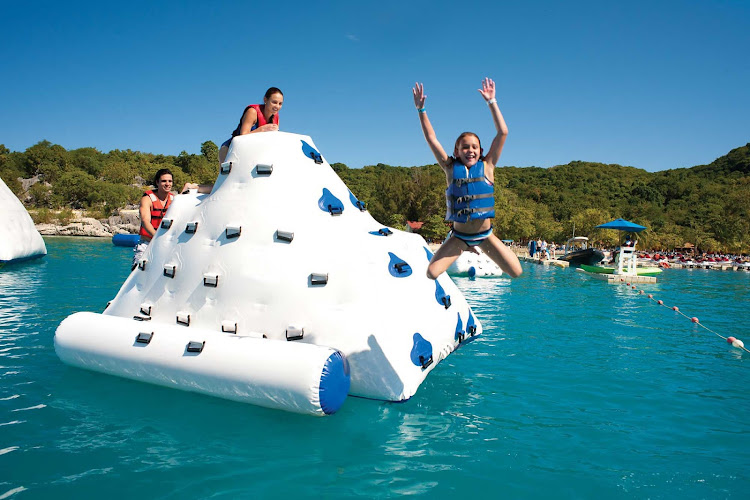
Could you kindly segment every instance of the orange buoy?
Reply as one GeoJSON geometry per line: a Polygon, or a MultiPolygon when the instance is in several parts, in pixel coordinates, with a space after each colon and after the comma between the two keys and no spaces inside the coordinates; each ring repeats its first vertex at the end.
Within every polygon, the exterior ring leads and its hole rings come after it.
{"type": "Polygon", "coordinates": [[[648,294],[648,298],[651,299],[653,298],[653,295],[652,294],[648,294]]]}
{"type": "Polygon", "coordinates": [[[636,286],[634,285],[633,284],[632,289],[636,289],[636,286]]]}
{"type": "Polygon", "coordinates": [[[694,323],[699,323],[699,319],[696,317],[692,317],[691,320],[694,323]]]}
{"type": "Polygon", "coordinates": [[[663,301],[662,300],[658,300],[657,302],[659,305],[663,305],[663,301]]]}
{"type": "Polygon", "coordinates": [[[679,308],[677,306],[673,306],[672,309],[672,310],[677,311],[679,311],[679,308]]]}
{"type": "Polygon", "coordinates": [[[639,294],[644,294],[644,291],[643,290],[639,290],[639,294]]]}

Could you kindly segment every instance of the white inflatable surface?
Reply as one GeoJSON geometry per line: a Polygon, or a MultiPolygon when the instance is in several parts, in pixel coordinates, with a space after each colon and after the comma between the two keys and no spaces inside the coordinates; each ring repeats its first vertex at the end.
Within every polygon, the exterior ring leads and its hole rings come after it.
{"type": "Polygon", "coordinates": [[[44,256],[47,252],[44,242],[40,234],[36,229],[32,219],[21,202],[7,186],[1,178],[0,180],[0,231],[0,265],[10,262],[26,260],[44,256]]]}
{"type": "MultiPolygon", "coordinates": [[[[121,349],[133,351],[135,335],[146,330],[156,338],[186,332],[171,354],[161,353],[159,360],[171,355],[183,363],[186,339],[205,343],[205,349],[195,359],[206,354],[218,338],[226,338],[225,345],[239,345],[238,338],[252,338],[252,351],[265,352],[263,346],[274,346],[266,355],[270,364],[285,365],[284,348],[307,343],[325,351],[320,359],[340,350],[348,362],[349,394],[371,398],[396,401],[410,398],[430,371],[462,343],[481,333],[481,327],[458,289],[446,273],[433,282],[424,274],[431,255],[422,236],[386,228],[371,217],[322,157],[308,136],[277,132],[236,136],[210,195],[177,195],[143,258],[102,315],[87,315],[86,320],[64,321],[56,333],[56,349],[63,360],[80,366],[159,383],[174,369],[181,388],[229,397],[222,384],[206,381],[199,390],[191,386],[188,365],[163,366],[159,375],[140,377],[137,362],[111,354],[96,354],[92,344],[107,343],[110,331],[126,331],[121,349]],[[84,352],[85,361],[77,358],[77,350],[84,352]]],[[[301,369],[287,366],[274,374],[279,380],[298,377],[301,369]]],[[[318,365],[303,376],[310,380],[321,378],[318,365]]]]}
{"type": "Polygon", "coordinates": [[[501,268],[493,261],[479,248],[475,247],[479,253],[475,253],[468,251],[463,252],[449,268],[447,272],[452,276],[469,277],[497,277],[502,276],[503,272],[501,268]]]}

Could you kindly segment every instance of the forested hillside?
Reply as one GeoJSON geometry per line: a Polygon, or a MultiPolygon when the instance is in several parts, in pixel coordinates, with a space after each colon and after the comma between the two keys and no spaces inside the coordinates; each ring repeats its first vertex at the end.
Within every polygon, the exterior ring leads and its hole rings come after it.
{"type": "MultiPolygon", "coordinates": [[[[545,169],[533,167],[504,167],[496,169],[496,206],[495,231],[501,238],[519,240],[538,238],[561,242],[573,234],[586,235],[604,244],[614,243],[618,233],[593,229],[595,225],[620,217],[642,224],[649,228],[640,238],[646,247],[665,249],[692,242],[705,251],[747,252],[750,241],[750,144],[731,151],[708,165],[650,173],[633,167],[577,161],[545,169]]],[[[183,152],[177,156],[115,150],[103,154],[92,147],[71,150],[43,141],[22,152],[12,152],[0,144],[0,176],[37,218],[50,216],[57,209],[86,208],[94,217],[104,217],[127,205],[136,203],[156,170],[167,167],[174,173],[176,189],[186,182],[212,183],[217,175],[217,146],[211,141],[203,142],[199,156],[183,152]]],[[[392,226],[402,227],[406,219],[424,221],[423,233],[427,237],[442,237],[448,231],[443,219],[445,209],[443,173],[437,165],[398,167],[380,164],[352,170],[342,163],[332,163],[334,169],[358,198],[368,202],[368,209],[377,220],[392,226]]]]}

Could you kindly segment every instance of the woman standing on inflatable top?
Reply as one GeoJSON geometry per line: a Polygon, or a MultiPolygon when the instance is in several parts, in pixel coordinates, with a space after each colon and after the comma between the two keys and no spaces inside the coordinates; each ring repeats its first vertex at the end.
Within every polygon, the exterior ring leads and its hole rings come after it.
{"type": "Polygon", "coordinates": [[[448,238],[435,253],[427,269],[427,276],[434,280],[450,266],[464,250],[478,253],[474,247],[478,246],[511,277],[519,277],[523,270],[515,254],[494,235],[491,220],[494,216],[494,168],[500,156],[507,136],[508,130],[495,98],[495,82],[486,77],[479,92],[489,105],[497,133],[486,155],[482,156],[483,151],[478,136],[470,132],[463,132],[455,142],[453,156],[448,156],[437,139],[425,109],[425,96],[423,84],[417,83],[413,89],[414,102],[419,114],[420,123],[427,143],[445,174],[447,183],[446,195],[447,209],[446,220],[451,221],[453,226],[448,238]]]}
{"type": "Polygon", "coordinates": [[[238,125],[232,133],[232,137],[223,143],[220,148],[219,155],[220,162],[224,162],[232,139],[237,136],[257,132],[274,131],[278,130],[279,119],[278,114],[283,104],[283,94],[281,90],[275,87],[271,87],[266,92],[263,100],[263,104],[254,104],[246,107],[238,125]]]}

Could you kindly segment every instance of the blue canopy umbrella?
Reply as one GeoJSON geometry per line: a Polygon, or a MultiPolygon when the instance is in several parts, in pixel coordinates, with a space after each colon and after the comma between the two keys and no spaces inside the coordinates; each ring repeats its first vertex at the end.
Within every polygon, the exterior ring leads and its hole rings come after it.
{"type": "Polygon", "coordinates": [[[648,228],[623,219],[619,218],[614,220],[607,223],[596,226],[596,228],[608,229],[612,229],[631,232],[640,232],[648,228]]]}

